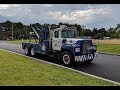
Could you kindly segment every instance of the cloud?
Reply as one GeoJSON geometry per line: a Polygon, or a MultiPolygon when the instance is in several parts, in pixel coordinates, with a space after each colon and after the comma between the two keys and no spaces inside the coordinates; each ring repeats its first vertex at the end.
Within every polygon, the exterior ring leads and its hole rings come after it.
{"type": "Polygon", "coordinates": [[[51,7],[54,5],[48,4],[43,4],[40,6],[51,7]]]}
{"type": "Polygon", "coordinates": [[[76,23],[87,24],[95,22],[95,18],[96,20],[95,16],[98,15],[100,16],[105,15],[109,13],[108,10],[107,10],[103,8],[98,8],[100,9],[95,9],[81,10],[76,10],[69,12],[70,11],[66,12],[68,11],[64,12],[58,12],[60,11],[56,12],[49,12],[49,15],[52,17],[54,17],[54,19],[58,19],[60,21],[67,22],[76,23]]]}
{"type": "Polygon", "coordinates": [[[84,25],[89,28],[98,27],[103,27],[108,28],[114,26],[118,23],[120,23],[120,11],[119,13],[120,4],[1,4],[0,7],[0,19],[5,17],[6,18],[1,20],[6,20],[6,19],[14,21],[19,21],[26,24],[35,23],[42,23],[40,24],[47,23],[53,23],[57,24],[60,22],[73,23],[77,23],[83,25],[84,25]]]}
{"type": "Polygon", "coordinates": [[[2,4],[0,5],[0,9],[6,9],[10,7],[10,5],[2,4]]]}
{"type": "Polygon", "coordinates": [[[7,20],[8,18],[4,16],[1,16],[0,14],[0,22],[3,22],[7,20]]]}
{"type": "Polygon", "coordinates": [[[0,9],[9,9],[11,7],[18,7],[20,5],[14,4],[0,4],[0,9]]]}

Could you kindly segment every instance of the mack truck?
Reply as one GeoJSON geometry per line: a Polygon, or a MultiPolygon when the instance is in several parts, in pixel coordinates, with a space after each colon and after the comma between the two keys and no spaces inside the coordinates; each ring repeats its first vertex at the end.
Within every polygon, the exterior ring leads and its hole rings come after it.
{"type": "MultiPolygon", "coordinates": [[[[51,29],[53,28],[49,27],[39,27],[31,25],[29,26],[32,28],[33,32],[31,35],[34,39],[35,38],[36,43],[28,42],[22,42],[22,48],[24,51],[25,55],[29,56],[34,57],[37,55],[43,56],[41,55],[57,57],[63,64],[65,66],[72,66],[76,63],[83,62],[87,62],[89,63],[95,59],[98,53],[97,52],[97,46],[94,44],[92,39],[83,39],[77,38],[77,28],[75,27],[68,27],[64,25],[62,25],[58,28],[51,29]]],[[[55,60],[57,60],[56,58],[55,60]]]]}

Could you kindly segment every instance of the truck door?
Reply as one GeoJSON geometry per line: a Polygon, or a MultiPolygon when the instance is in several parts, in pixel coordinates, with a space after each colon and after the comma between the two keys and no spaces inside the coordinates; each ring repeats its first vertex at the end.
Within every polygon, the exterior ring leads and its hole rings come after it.
{"type": "Polygon", "coordinates": [[[54,36],[52,40],[52,46],[53,50],[61,50],[62,42],[62,38],[58,37],[60,36],[60,32],[59,31],[55,31],[54,34],[54,36]]]}

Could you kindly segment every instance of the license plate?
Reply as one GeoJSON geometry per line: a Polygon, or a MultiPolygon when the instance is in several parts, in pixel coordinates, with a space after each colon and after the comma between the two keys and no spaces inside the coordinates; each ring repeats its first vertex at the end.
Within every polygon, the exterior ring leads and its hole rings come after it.
{"type": "Polygon", "coordinates": [[[94,59],[94,58],[93,54],[87,54],[87,55],[75,56],[75,61],[79,61],[84,62],[84,61],[94,59]]]}

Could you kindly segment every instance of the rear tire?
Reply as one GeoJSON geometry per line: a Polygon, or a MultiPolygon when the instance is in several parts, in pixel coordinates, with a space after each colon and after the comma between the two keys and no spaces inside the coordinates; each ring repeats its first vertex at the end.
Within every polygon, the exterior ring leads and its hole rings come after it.
{"type": "Polygon", "coordinates": [[[30,49],[30,55],[31,57],[35,57],[36,55],[35,50],[32,46],[30,49]]]}
{"type": "Polygon", "coordinates": [[[61,60],[64,65],[65,66],[69,67],[73,66],[74,62],[74,60],[71,54],[72,53],[67,52],[69,51],[64,51],[61,56],[61,60]]]}
{"type": "Polygon", "coordinates": [[[24,54],[28,56],[30,55],[29,49],[26,45],[24,49],[24,54]]]}

